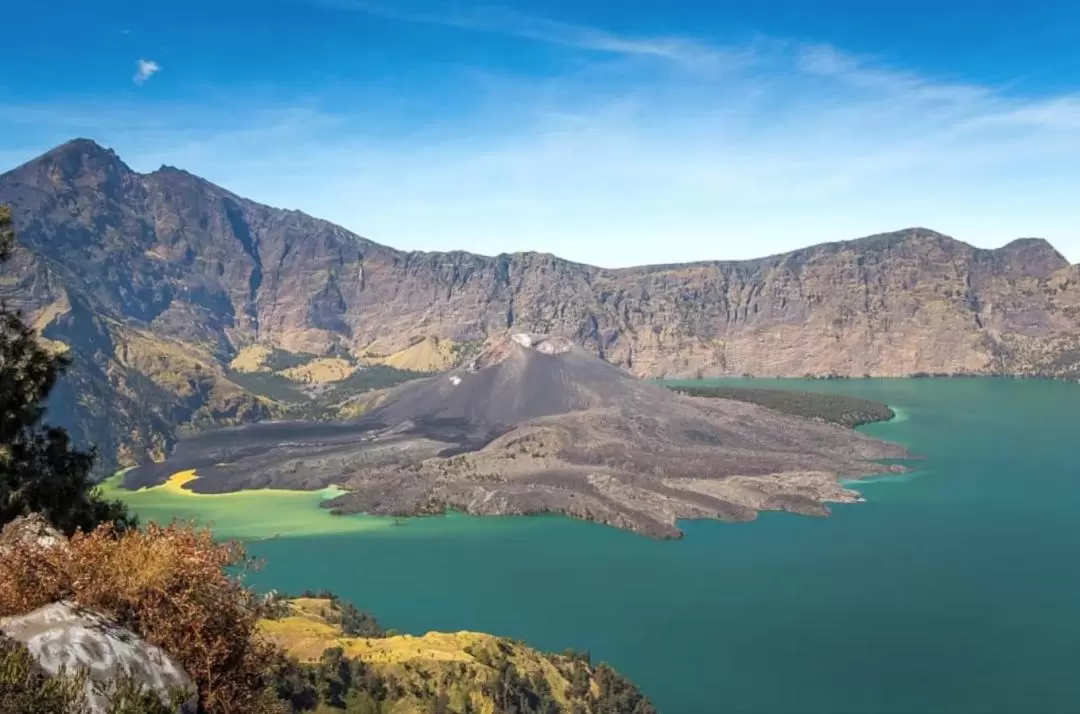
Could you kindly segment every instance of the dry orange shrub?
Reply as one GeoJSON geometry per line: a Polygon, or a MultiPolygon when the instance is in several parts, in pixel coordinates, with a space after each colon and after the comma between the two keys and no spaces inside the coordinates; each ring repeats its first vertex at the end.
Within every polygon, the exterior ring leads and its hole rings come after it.
{"type": "Polygon", "coordinates": [[[89,533],[76,533],[67,548],[19,547],[0,559],[0,616],[24,613],[51,602],[67,600],[105,614],[172,654],[185,668],[198,685],[202,710],[215,714],[251,714],[279,710],[266,688],[268,674],[279,660],[280,653],[256,628],[263,609],[253,593],[227,574],[225,568],[248,565],[244,549],[237,543],[214,543],[209,530],[178,522],[164,527],[151,523],[146,528],[118,533],[106,524],[89,533]]]}

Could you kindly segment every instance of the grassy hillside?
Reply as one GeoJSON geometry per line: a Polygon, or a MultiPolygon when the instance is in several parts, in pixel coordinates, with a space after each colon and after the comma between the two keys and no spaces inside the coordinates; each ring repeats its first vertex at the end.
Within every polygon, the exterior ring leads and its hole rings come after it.
{"type": "Polygon", "coordinates": [[[490,714],[513,711],[520,714],[556,712],[648,714],[655,710],[633,685],[605,665],[592,666],[587,655],[540,653],[518,642],[481,633],[429,633],[420,637],[382,633],[369,617],[327,596],[295,598],[279,602],[276,615],[259,623],[266,634],[300,663],[296,669],[282,679],[294,688],[291,697],[298,711],[347,711],[404,714],[431,712],[490,714]],[[339,681],[351,683],[337,692],[338,705],[325,699],[315,705],[304,691],[326,692],[325,677],[333,670],[339,681]],[[361,626],[372,636],[351,636],[346,633],[361,626]]]}

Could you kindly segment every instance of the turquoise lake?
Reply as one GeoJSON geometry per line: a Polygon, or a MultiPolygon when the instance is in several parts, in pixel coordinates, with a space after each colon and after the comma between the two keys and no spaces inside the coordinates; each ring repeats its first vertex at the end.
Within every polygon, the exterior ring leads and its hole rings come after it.
{"type": "Polygon", "coordinates": [[[902,714],[1041,714],[1080,711],[1080,385],[1044,381],[952,380],[755,381],[751,384],[838,392],[886,402],[902,410],[903,419],[864,428],[867,433],[905,444],[919,456],[914,474],[859,484],[867,503],[838,506],[827,520],[771,512],[748,524],[689,522],[682,541],[658,542],[605,527],[556,517],[476,519],[458,516],[407,521],[403,526],[252,542],[250,550],[266,564],[250,581],[260,589],[331,589],[377,615],[384,626],[410,632],[471,629],[519,638],[539,648],[588,650],[635,680],[665,714],[755,713],[902,714]]]}

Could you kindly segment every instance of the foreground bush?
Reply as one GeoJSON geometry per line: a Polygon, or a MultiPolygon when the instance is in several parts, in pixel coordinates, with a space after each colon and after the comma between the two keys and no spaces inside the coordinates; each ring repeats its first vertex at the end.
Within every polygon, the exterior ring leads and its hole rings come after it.
{"type": "Polygon", "coordinates": [[[0,616],[26,613],[52,602],[67,600],[107,616],[172,654],[198,685],[201,709],[214,714],[253,714],[279,710],[268,690],[268,674],[281,657],[278,649],[261,635],[257,627],[263,609],[255,595],[226,573],[226,569],[248,564],[241,545],[214,543],[210,531],[181,523],[163,527],[151,523],[143,530],[129,530],[119,533],[108,525],[72,536],[68,548],[26,547],[11,550],[0,563],[0,616]]]}

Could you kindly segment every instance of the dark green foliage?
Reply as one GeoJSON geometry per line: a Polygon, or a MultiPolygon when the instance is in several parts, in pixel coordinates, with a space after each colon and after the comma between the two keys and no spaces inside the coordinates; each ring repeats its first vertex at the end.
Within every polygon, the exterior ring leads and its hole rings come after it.
{"type": "MultiPolygon", "coordinates": [[[[471,710],[467,702],[464,709],[453,708],[443,682],[422,678],[423,684],[408,683],[380,673],[362,662],[345,656],[340,648],[326,649],[319,663],[303,664],[290,659],[283,662],[275,673],[276,694],[291,713],[340,711],[349,714],[380,714],[391,710],[394,704],[408,695],[427,708],[419,711],[436,714],[462,714],[471,710]]],[[[576,712],[602,714],[656,714],[656,710],[633,684],[604,663],[592,669],[587,656],[570,652],[562,656],[552,656],[548,658],[572,683],[570,694],[576,712]],[[590,687],[594,677],[599,691],[595,694],[590,687]]],[[[468,650],[479,662],[495,671],[495,676],[483,683],[484,693],[494,701],[500,714],[560,714],[566,710],[559,707],[546,679],[540,676],[519,672],[510,657],[510,648],[504,644],[505,650],[468,650]]],[[[464,669],[457,676],[464,676],[464,669]]]]}
{"type": "MultiPolygon", "coordinates": [[[[546,656],[570,683],[567,693],[576,711],[588,711],[600,714],[656,714],[656,710],[634,684],[603,663],[593,668],[589,652],[581,653],[568,650],[560,656],[546,656]],[[592,693],[591,682],[594,678],[599,688],[599,694],[592,693]]],[[[561,711],[549,688],[547,681],[520,674],[509,659],[506,652],[501,650],[496,652],[467,650],[480,662],[496,670],[499,676],[488,684],[488,690],[499,706],[499,711],[520,714],[557,714],[561,711]]]]}
{"type": "MultiPolygon", "coordinates": [[[[256,372],[248,373],[228,371],[227,376],[234,383],[255,394],[264,396],[286,405],[288,418],[312,420],[337,418],[337,412],[333,407],[349,398],[366,392],[393,387],[408,381],[430,376],[428,373],[403,370],[383,365],[371,365],[359,369],[348,377],[340,381],[319,386],[319,390],[308,390],[285,377],[273,372],[256,372]]],[[[281,360],[284,365],[292,360],[281,360]]],[[[290,354],[278,351],[274,354],[290,354]]]]}
{"type": "Polygon", "coordinates": [[[285,704],[287,712],[328,711],[341,711],[350,714],[378,714],[389,709],[393,699],[401,696],[395,685],[365,667],[361,661],[345,657],[341,648],[326,649],[319,663],[303,664],[291,659],[283,662],[275,674],[277,696],[285,704]]]}
{"type": "Polygon", "coordinates": [[[890,420],[896,415],[886,404],[835,394],[823,394],[791,390],[697,385],[692,386],[668,385],[670,389],[689,396],[728,399],[752,403],[787,414],[853,427],[864,424],[890,420]]]}
{"type": "Polygon", "coordinates": [[[602,663],[595,669],[595,676],[600,690],[596,710],[597,714],[657,714],[655,709],[632,682],[623,677],[606,664],[602,663]]]}
{"type": "Polygon", "coordinates": [[[248,391],[287,404],[302,403],[310,401],[308,396],[290,380],[278,374],[269,372],[241,372],[230,370],[225,373],[228,379],[248,391]]]}
{"type": "MultiPolygon", "coordinates": [[[[120,502],[107,502],[98,497],[90,478],[95,453],[74,450],[66,431],[43,423],[46,401],[58,378],[70,363],[66,358],[52,354],[41,345],[32,329],[22,321],[21,316],[0,306],[0,526],[21,515],[39,512],[68,535],[79,529],[89,530],[101,522],[113,521],[124,528],[133,522],[120,502]]],[[[10,257],[13,239],[8,209],[0,207],[0,257],[10,257]]]]}
{"type": "Polygon", "coordinates": [[[355,637],[384,637],[385,633],[375,618],[370,613],[360,610],[350,603],[342,601],[336,601],[339,609],[340,625],[345,635],[355,637]]]}
{"type": "Polygon", "coordinates": [[[384,365],[371,365],[358,370],[343,380],[334,383],[332,391],[329,397],[343,398],[348,396],[378,389],[390,388],[411,380],[431,376],[429,373],[404,370],[384,365]]]}

